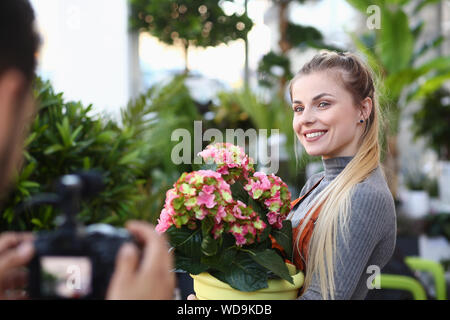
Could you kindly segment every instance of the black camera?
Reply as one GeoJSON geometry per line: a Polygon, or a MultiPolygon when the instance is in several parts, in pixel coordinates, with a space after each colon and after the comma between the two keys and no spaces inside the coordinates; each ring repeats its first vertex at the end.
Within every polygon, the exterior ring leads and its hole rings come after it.
{"type": "Polygon", "coordinates": [[[136,242],[129,232],[125,229],[115,228],[106,224],[95,224],[85,227],[76,221],[76,214],[78,213],[81,200],[96,194],[103,188],[102,177],[98,172],[84,172],[62,176],[58,181],[55,194],[42,194],[35,197],[29,202],[28,206],[50,204],[58,206],[63,214],[57,218],[61,218],[55,231],[39,232],[34,243],[35,249],[35,255],[29,265],[29,295],[31,299],[104,299],[115,265],[116,254],[124,242],[136,242]]]}

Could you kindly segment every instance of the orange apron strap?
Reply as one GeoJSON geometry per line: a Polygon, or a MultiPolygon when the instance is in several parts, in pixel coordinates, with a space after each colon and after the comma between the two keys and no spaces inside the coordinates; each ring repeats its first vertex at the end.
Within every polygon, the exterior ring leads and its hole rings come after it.
{"type": "Polygon", "coordinates": [[[291,210],[300,202],[314,190],[323,179],[325,177],[323,177],[319,179],[311,189],[307,191],[304,195],[296,199],[291,202],[291,210]]]}
{"type": "MultiPolygon", "coordinates": [[[[320,212],[320,208],[314,213],[313,220],[308,223],[301,236],[298,243],[296,243],[300,231],[300,227],[303,223],[303,219],[301,219],[297,227],[293,228],[293,248],[299,248],[305,256],[303,259],[298,253],[297,250],[294,250],[293,259],[294,265],[300,270],[305,270],[305,266],[307,253],[307,247],[312,234],[312,231],[314,227],[314,223],[317,218],[318,212],[320,212]]],[[[295,206],[308,196],[319,184],[323,180],[324,176],[318,180],[312,188],[302,196],[298,198],[291,202],[291,210],[293,210],[295,206]]]]}
{"type": "MultiPolygon", "coordinates": [[[[291,210],[300,202],[307,196],[310,194],[313,189],[317,187],[317,186],[324,177],[322,177],[322,178],[318,180],[312,188],[306,193],[302,196],[296,199],[291,202],[291,210]]],[[[270,234],[269,236],[272,243],[272,248],[275,248],[279,250],[284,254],[285,254],[284,250],[283,249],[270,234]]],[[[298,227],[293,229],[293,238],[294,244],[298,233],[298,227]]],[[[286,259],[286,261],[292,262],[290,261],[286,259]]],[[[299,264],[297,262],[297,268],[299,264]]]]}

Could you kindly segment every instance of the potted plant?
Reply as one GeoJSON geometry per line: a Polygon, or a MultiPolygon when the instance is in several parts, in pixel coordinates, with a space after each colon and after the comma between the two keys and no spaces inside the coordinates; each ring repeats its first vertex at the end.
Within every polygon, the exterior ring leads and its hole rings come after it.
{"type": "Polygon", "coordinates": [[[430,202],[428,193],[426,190],[428,183],[427,177],[424,173],[420,172],[409,172],[405,179],[405,183],[408,190],[407,193],[407,198],[404,207],[407,215],[413,218],[422,218],[428,214],[430,210],[430,202]]]}
{"type": "Polygon", "coordinates": [[[183,174],[167,192],[165,204],[156,227],[157,231],[167,233],[175,252],[175,268],[184,270],[193,276],[195,294],[201,299],[294,299],[303,282],[303,274],[296,271],[293,265],[286,264],[285,260],[292,260],[292,227],[290,221],[285,219],[290,210],[291,196],[286,185],[279,177],[255,171],[251,160],[240,147],[227,143],[217,143],[209,146],[198,154],[207,162],[199,170],[183,174]]]}
{"type": "Polygon", "coordinates": [[[428,95],[425,99],[422,108],[413,115],[413,131],[415,139],[422,136],[428,140],[430,147],[436,151],[440,160],[439,191],[441,201],[450,204],[450,125],[450,91],[443,87],[428,95]]]}

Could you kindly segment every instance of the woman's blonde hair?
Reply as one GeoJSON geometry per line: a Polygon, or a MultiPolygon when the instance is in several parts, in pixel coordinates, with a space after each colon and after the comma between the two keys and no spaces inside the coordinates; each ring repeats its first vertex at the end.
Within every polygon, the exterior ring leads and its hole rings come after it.
{"type": "Polygon", "coordinates": [[[335,281],[334,267],[336,260],[336,253],[337,226],[340,225],[340,231],[344,236],[348,233],[347,222],[351,206],[351,199],[356,185],[368,177],[374,169],[380,166],[380,155],[379,128],[381,120],[376,94],[375,77],[372,70],[365,64],[363,60],[353,53],[340,53],[324,50],[317,54],[307,63],[303,67],[290,82],[289,89],[292,99],[292,84],[301,76],[317,72],[327,72],[336,76],[338,81],[352,94],[355,106],[359,107],[366,97],[371,97],[373,105],[371,113],[364,123],[365,129],[360,139],[359,149],[354,157],[337,177],[323,190],[315,198],[309,214],[305,218],[300,228],[294,249],[299,252],[298,244],[300,235],[314,212],[321,206],[322,207],[313,232],[309,246],[303,293],[307,290],[310,285],[314,274],[319,279],[322,299],[335,298],[335,281]]]}

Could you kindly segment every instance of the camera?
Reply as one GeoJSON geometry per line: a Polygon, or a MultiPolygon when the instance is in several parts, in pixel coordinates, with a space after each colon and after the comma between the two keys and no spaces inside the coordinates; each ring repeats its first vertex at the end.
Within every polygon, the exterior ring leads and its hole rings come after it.
{"type": "Polygon", "coordinates": [[[137,243],[133,237],[126,229],[113,227],[106,224],[96,224],[84,226],[77,222],[76,217],[82,199],[91,197],[101,191],[103,187],[102,176],[96,172],[84,172],[62,176],[56,183],[56,194],[40,194],[29,201],[27,206],[33,206],[45,204],[51,204],[59,207],[63,214],[59,216],[58,228],[54,231],[39,232],[34,242],[35,254],[29,264],[29,274],[28,291],[31,299],[104,299],[114,269],[117,252],[125,242],[137,243]]]}

